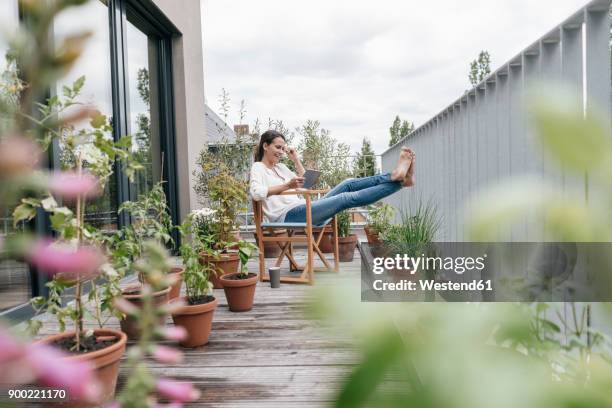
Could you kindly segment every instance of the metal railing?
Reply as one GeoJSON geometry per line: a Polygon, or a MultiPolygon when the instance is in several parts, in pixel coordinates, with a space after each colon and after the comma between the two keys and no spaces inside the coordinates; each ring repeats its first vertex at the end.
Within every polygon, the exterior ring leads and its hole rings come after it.
{"type": "MultiPolygon", "coordinates": [[[[463,218],[463,211],[471,194],[484,187],[498,183],[507,177],[524,174],[534,174],[556,185],[565,192],[574,191],[570,187],[584,187],[585,179],[570,177],[547,160],[542,150],[535,144],[526,113],[524,100],[533,83],[539,80],[552,80],[564,83],[575,91],[587,114],[594,105],[612,114],[610,43],[610,0],[594,0],[536,41],[442,111],[382,155],[382,169],[387,172],[394,167],[401,147],[407,144],[418,153],[417,186],[384,200],[397,208],[406,207],[420,199],[431,200],[436,204],[443,220],[437,239],[444,241],[463,241],[467,239],[463,218]]],[[[543,221],[526,218],[511,229],[513,241],[526,241],[536,239],[543,231],[543,221]]],[[[576,144],[581,142],[577,135],[576,144]]]]}

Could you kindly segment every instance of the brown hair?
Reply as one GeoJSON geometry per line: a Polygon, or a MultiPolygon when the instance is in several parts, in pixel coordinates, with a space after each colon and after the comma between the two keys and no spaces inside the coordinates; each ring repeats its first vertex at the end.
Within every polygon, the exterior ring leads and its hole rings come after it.
{"type": "Polygon", "coordinates": [[[263,159],[264,151],[264,145],[270,145],[273,141],[275,139],[279,137],[286,141],[285,136],[279,132],[274,130],[268,130],[261,135],[259,144],[255,153],[255,162],[259,162],[263,159]]]}

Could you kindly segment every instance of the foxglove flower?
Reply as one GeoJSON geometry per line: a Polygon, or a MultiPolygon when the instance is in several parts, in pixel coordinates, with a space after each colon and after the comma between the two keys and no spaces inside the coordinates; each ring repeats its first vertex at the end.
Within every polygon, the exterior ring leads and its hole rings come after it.
{"type": "Polygon", "coordinates": [[[166,364],[173,364],[180,363],[183,359],[183,353],[175,348],[159,345],[158,345],[153,348],[152,357],[159,362],[166,364]]]}
{"type": "Polygon", "coordinates": [[[191,383],[185,382],[180,382],[168,379],[159,379],[156,385],[156,389],[159,394],[175,402],[189,402],[197,400],[201,393],[191,383]]]}
{"type": "Polygon", "coordinates": [[[74,200],[81,196],[93,197],[97,196],[101,193],[99,183],[97,178],[87,173],[80,174],[76,173],[60,172],[62,173],[56,173],[50,178],[48,188],[53,194],[69,200],[74,200]]]}
{"type": "Polygon", "coordinates": [[[101,251],[94,247],[86,247],[84,246],[75,248],[69,245],[54,243],[47,241],[38,241],[32,248],[27,255],[28,261],[42,271],[50,274],[63,273],[70,275],[78,275],[85,277],[92,275],[105,263],[105,258],[101,251]]]}

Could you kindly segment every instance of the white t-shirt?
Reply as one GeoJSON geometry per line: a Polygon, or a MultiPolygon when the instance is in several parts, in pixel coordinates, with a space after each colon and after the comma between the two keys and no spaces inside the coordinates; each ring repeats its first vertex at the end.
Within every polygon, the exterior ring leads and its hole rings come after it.
{"type": "Polygon", "coordinates": [[[252,198],[256,201],[262,201],[262,207],[264,215],[269,222],[283,222],[287,212],[300,205],[305,204],[305,200],[301,196],[295,195],[276,195],[268,196],[268,191],[269,187],[281,185],[298,176],[285,165],[281,163],[275,165],[273,169],[270,169],[261,162],[254,162],[251,169],[250,180],[250,193],[252,198]]]}

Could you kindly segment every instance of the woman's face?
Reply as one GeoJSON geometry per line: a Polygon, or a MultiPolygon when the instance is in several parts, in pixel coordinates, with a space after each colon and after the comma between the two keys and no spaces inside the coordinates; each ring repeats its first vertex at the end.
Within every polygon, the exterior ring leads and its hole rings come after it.
{"type": "Polygon", "coordinates": [[[277,164],[283,157],[285,153],[284,150],[286,144],[284,139],[280,137],[276,137],[271,143],[267,145],[264,143],[263,147],[264,149],[264,156],[267,161],[277,164]]]}

